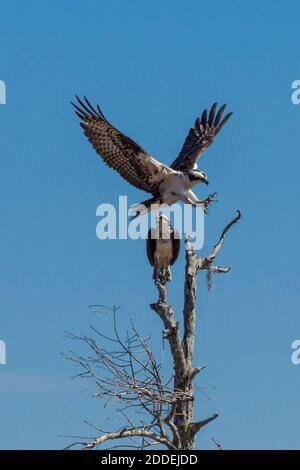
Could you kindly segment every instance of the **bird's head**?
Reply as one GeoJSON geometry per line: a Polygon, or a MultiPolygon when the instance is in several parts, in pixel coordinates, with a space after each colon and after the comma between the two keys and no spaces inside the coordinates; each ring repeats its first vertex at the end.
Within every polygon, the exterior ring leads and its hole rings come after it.
{"type": "Polygon", "coordinates": [[[165,215],[161,214],[156,218],[157,227],[159,230],[159,237],[163,239],[170,239],[170,233],[171,227],[169,218],[165,215]]]}
{"type": "Polygon", "coordinates": [[[201,170],[197,169],[194,169],[188,173],[189,179],[191,182],[195,182],[204,183],[208,185],[209,184],[207,175],[201,170]]]}
{"type": "Polygon", "coordinates": [[[169,218],[165,215],[161,214],[157,217],[156,216],[156,221],[157,225],[165,225],[169,226],[170,224],[169,218]]]}

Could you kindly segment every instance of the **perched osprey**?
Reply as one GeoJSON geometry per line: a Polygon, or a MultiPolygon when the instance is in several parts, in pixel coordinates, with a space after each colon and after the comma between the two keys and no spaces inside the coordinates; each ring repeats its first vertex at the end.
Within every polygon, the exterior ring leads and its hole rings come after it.
{"type": "Polygon", "coordinates": [[[149,230],[146,242],[147,254],[150,264],[154,266],[153,273],[153,278],[156,282],[160,282],[164,284],[168,281],[172,280],[170,265],[174,264],[178,257],[180,249],[180,241],[178,232],[170,225],[169,219],[166,216],[162,215],[157,218],[157,227],[149,230]]]}
{"type": "Polygon", "coordinates": [[[131,139],[123,134],[109,123],[98,106],[94,108],[84,96],[85,103],[77,97],[78,104],[71,103],[76,109],[76,113],[81,120],[80,126],[84,129],[84,133],[97,152],[108,166],[116,170],[123,178],[136,187],[149,193],[153,196],[139,204],[132,206],[135,214],[139,215],[151,210],[151,205],[155,205],[155,209],[165,205],[170,205],[180,200],[185,203],[194,205],[203,204],[206,210],[208,205],[213,199],[214,194],[203,200],[199,200],[196,195],[190,189],[198,183],[209,184],[206,174],[197,168],[196,162],[198,158],[211,143],[216,135],[228,120],[232,113],[227,114],[221,119],[226,105],[222,106],[216,114],[217,103],[213,104],[208,116],[207,109],[203,111],[201,118],[196,119],[194,127],[190,129],[179,155],[170,166],[162,163],[154,158],[131,139]]]}

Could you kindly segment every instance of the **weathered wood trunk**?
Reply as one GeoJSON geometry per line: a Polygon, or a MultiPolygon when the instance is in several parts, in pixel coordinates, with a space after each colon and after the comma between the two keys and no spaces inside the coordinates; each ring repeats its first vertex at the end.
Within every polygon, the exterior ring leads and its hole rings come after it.
{"type": "Polygon", "coordinates": [[[196,330],[196,313],[197,291],[196,281],[198,271],[206,269],[210,276],[213,273],[227,273],[231,268],[214,266],[214,261],[217,254],[223,244],[226,233],[241,217],[239,210],[236,216],[224,229],[218,242],[214,247],[209,256],[202,258],[198,257],[188,241],[186,243],[186,253],[184,295],[183,322],[183,340],[180,336],[179,325],[176,319],[172,308],[167,302],[167,293],[166,286],[157,282],[157,286],[159,294],[159,299],[157,303],[151,305],[151,307],[160,317],[164,324],[165,330],[165,334],[169,342],[171,353],[173,358],[174,376],[174,396],[178,396],[174,409],[170,414],[165,421],[170,424],[172,418],[172,424],[175,431],[173,434],[173,444],[179,449],[190,450],[194,449],[196,434],[202,427],[217,418],[217,413],[201,421],[194,421],[193,412],[195,400],[193,388],[193,381],[196,376],[206,366],[194,367],[193,364],[196,330]]]}
{"type": "MultiPolygon", "coordinates": [[[[190,450],[194,448],[196,432],[202,427],[202,423],[195,423],[193,420],[193,407],[194,403],[193,384],[193,379],[205,366],[193,368],[193,360],[196,329],[196,275],[202,260],[196,256],[195,252],[188,246],[186,252],[183,319],[184,331],[183,339],[180,338],[179,326],[171,306],[167,302],[167,293],[166,286],[158,283],[159,299],[157,303],[150,305],[164,322],[166,336],[169,342],[172,356],[174,361],[174,394],[180,396],[176,403],[173,415],[173,423],[178,433],[174,436],[173,443],[179,449],[190,450]]],[[[217,415],[213,415],[208,422],[217,417],[217,415]]]]}
{"type": "Polygon", "coordinates": [[[186,249],[185,283],[184,288],[184,306],[183,310],[184,324],[184,335],[182,343],[186,362],[185,374],[182,381],[179,376],[174,382],[174,388],[178,388],[191,397],[191,400],[179,403],[176,408],[174,419],[174,423],[177,427],[180,436],[183,449],[194,449],[195,434],[192,432],[193,422],[193,406],[194,402],[193,387],[193,379],[195,372],[193,369],[193,361],[195,338],[196,314],[196,283],[197,261],[194,251],[186,249]]]}

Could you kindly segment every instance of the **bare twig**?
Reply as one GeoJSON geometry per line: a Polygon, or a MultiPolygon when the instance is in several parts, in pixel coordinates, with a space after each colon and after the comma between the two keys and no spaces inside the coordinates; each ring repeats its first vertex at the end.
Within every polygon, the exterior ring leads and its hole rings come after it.
{"type": "Polygon", "coordinates": [[[108,433],[96,438],[84,446],[84,450],[91,450],[105,442],[109,440],[116,440],[131,437],[137,437],[150,438],[154,440],[158,443],[165,445],[168,449],[172,450],[176,450],[176,447],[168,439],[148,430],[144,429],[139,429],[135,428],[129,429],[125,428],[118,432],[114,432],[108,433]]]}
{"type": "Polygon", "coordinates": [[[221,444],[213,437],[211,438],[214,443],[218,449],[219,450],[223,450],[221,444]]]}

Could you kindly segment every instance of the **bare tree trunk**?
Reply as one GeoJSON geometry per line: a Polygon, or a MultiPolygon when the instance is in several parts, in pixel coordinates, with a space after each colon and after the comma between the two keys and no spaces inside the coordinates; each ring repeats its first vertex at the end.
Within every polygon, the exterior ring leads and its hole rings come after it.
{"type": "MultiPolygon", "coordinates": [[[[187,249],[186,254],[185,279],[184,292],[184,307],[183,311],[184,321],[184,328],[183,347],[186,360],[186,372],[184,381],[173,385],[178,388],[183,392],[188,393],[194,398],[193,391],[193,379],[199,370],[193,370],[193,360],[196,329],[196,307],[197,289],[196,284],[197,262],[196,256],[193,250],[187,249]]],[[[174,422],[181,437],[182,445],[183,449],[193,449],[194,445],[195,435],[192,431],[193,415],[193,401],[182,403],[178,403],[174,418],[174,422]]]]}
{"type": "Polygon", "coordinates": [[[216,255],[223,244],[225,235],[232,225],[236,223],[241,217],[239,210],[236,216],[224,229],[218,242],[208,257],[203,258],[197,257],[195,252],[188,241],[186,241],[186,254],[183,315],[183,340],[180,339],[179,326],[171,306],[167,304],[167,292],[166,287],[157,282],[159,298],[157,303],[150,306],[160,317],[163,321],[165,328],[165,333],[169,342],[174,364],[174,391],[179,392],[189,399],[183,400],[178,400],[173,411],[173,423],[177,433],[177,437],[174,437],[173,443],[181,449],[189,450],[194,448],[196,434],[201,428],[218,417],[216,413],[204,420],[195,422],[193,419],[194,396],[193,389],[193,381],[197,374],[207,366],[193,367],[193,361],[196,331],[196,319],[197,286],[196,284],[197,274],[199,270],[207,270],[209,274],[214,273],[227,273],[231,268],[214,266],[213,265],[216,255]]]}

